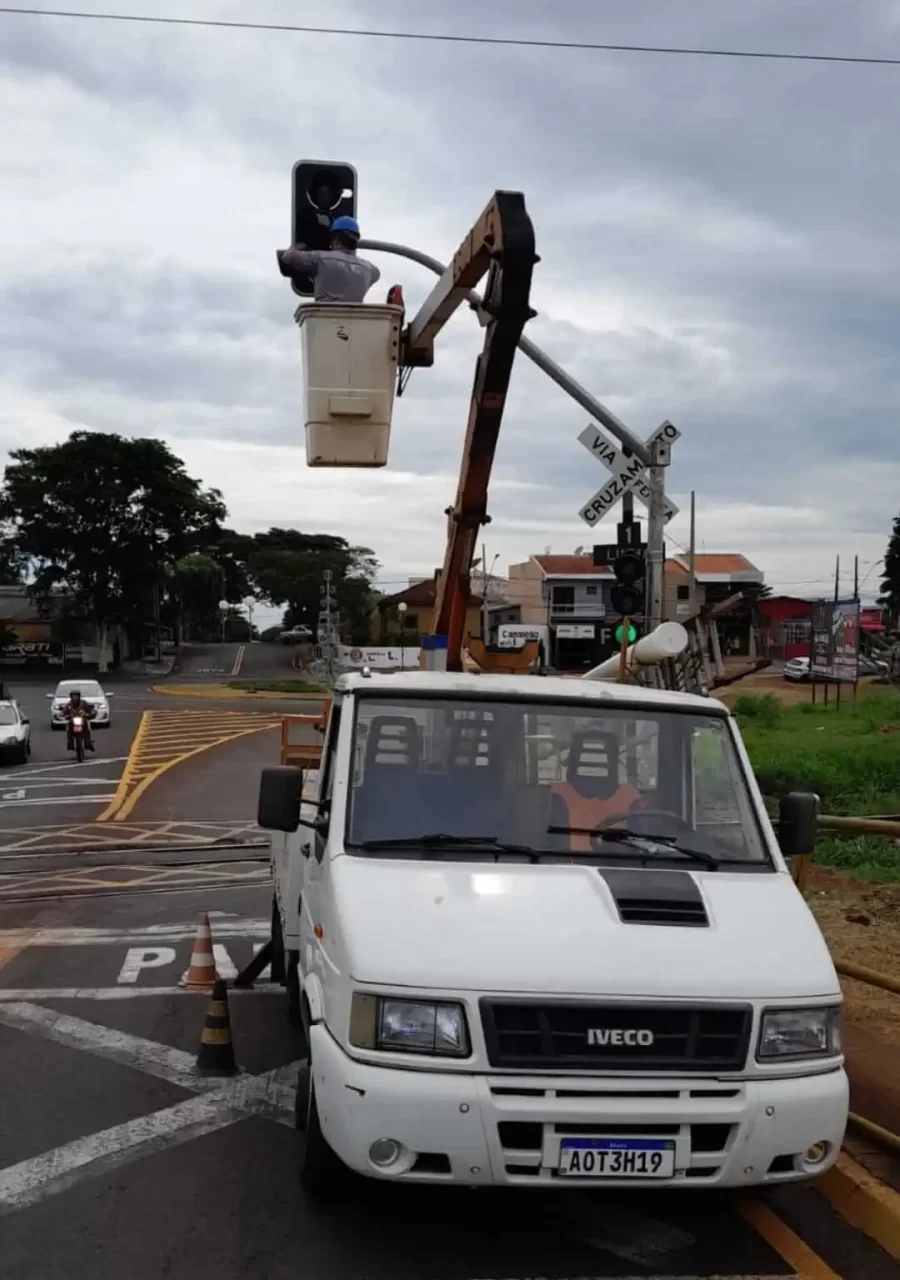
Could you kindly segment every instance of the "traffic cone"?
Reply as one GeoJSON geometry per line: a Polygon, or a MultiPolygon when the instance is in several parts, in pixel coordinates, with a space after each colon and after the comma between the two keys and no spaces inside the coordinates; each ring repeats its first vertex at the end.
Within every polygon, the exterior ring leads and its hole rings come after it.
{"type": "Polygon", "coordinates": [[[231,1036],[226,984],[223,979],[217,979],[209,1001],[196,1064],[198,1074],[227,1076],[238,1073],[231,1036]]]}
{"type": "Polygon", "coordinates": [[[207,913],[200,913],[190,961],[189,967],[180,980],[179,985],[187,990],[211,990],[219,978],[216,968],[209,920],[207,913]]]}

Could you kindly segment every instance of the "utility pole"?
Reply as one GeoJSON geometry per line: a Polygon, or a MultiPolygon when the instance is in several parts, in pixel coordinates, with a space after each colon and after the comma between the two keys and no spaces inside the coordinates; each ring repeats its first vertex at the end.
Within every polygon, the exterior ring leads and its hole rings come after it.
{"type": "Polygon", "coordinates": [[[839,553],[836,557],[834,588],[834,600],[836,603],[839,599],[840,587],[840,557],[839,553]]]}
{"type": "Polygon", "coordinates": [[[691,490],[690,501],[690,527],[689,550],[689,600],[690,616],[694,616],[696,612],[696,513],[695,492],[691,490]]]}
{"type": "Polygon", "coordinates": [[[484,645],[487,646],[488,640],[488,610],[487,587],[487,558],[486,545],[483,541],[482,546],[482,640],[484,645]]]}
{"type": "Polygon", "coordinates": [[[664,582],[665,494],[665,469],[671,462],[671,447],[668,441],[654,436],[650,443],[651,464],[647,471],[649,494],[649,513],[647,543],[648,608],[648,622],[650,631],[661,625],[663,614],[664,582]]]}
{"type": "Polygon", "coordinates": [[[854,556],[854,600],[859,601],[859,559],[858,554],[854,556]]]}
{"type": "Polygon", "coordinates": [[[334,639],[336,621],[334,612],[333,577],[331,569],[324,571],[318,627],[318,639],[322,652],[328,684],[334,684],[335,662],[336,657],[334,639]]]}

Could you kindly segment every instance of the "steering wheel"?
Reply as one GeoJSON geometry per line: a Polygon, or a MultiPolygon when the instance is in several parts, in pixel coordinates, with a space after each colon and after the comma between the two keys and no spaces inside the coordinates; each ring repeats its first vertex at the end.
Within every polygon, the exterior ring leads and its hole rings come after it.
{"type": "Polygon", "coordinates": [[[648,839],[653,839],[653,833],[648,831],[642,831],[636,821],[645,818],[663,818],[676,825],[675,833],[669,832],[665,834],[682,834],[686,832],[693,832],[691,825],[679,813],[661,808],[654,809],[648,808],[631,810],[604,819],[595,829],[598,833],[612,827],[625,826],[636,836],[646,835],[648,839]]]}

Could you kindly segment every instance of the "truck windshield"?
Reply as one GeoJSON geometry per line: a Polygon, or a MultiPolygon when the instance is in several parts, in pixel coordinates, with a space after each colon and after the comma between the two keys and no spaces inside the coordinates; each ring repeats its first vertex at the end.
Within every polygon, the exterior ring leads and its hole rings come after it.
{"type": "Polygon", "coordinates": [[[359,699],[354,726],[354,762],[345,837],[348,852],[389,854],[393,845],[409,856],[420,845],[423,857],[555,855],[631,860],[653,857],[709,865],[771,865],[728,724],[723,717],[663,709],[479,698],[438,700],[413,697],[359,699]]]}

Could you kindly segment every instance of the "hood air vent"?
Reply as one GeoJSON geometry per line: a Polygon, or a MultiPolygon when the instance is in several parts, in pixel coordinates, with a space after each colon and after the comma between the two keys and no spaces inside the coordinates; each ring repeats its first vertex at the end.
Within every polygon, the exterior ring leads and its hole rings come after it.
{"type": "Polygon", "coordinates": [[[621,920],[623,924],[689,927],[709,927],[709,920],[704,901],[694,878],[686,872],[653,870],[630,871],[603,868],[599,872],[611,892],[621,920]]]}

